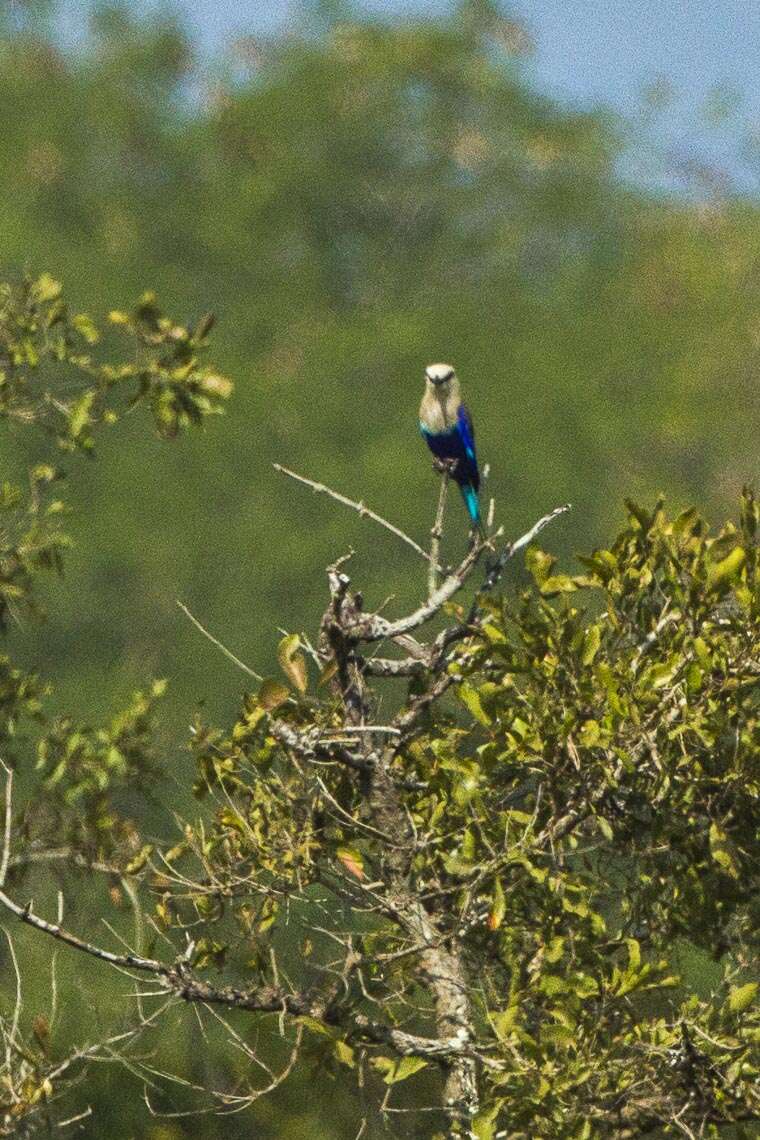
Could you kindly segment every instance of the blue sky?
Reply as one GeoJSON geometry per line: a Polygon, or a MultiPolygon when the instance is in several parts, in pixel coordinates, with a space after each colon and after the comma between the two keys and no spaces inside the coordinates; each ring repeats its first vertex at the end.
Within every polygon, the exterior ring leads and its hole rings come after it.
{"type": "MultiPolygon", "coordinates": [[[[760,193],[760,167],[739,159],[740,137],[754,131],[760,136],[760,5],[754,0],[510,0],[503,8],[523,20],[535,44],[535,53],[526,67],[535,85],[566,103],[584,106],[607,105],[627,116],[641,118],[643,90],[666,78],[674,95],[649,126],[650,137],[660,149],[679,157],[705,159],[727,169],[744,190],[760,193]],[[715,92],[722,91],[734,109],[730,120],[710,126],[705,122],[705,106],[716,105],[715,92]]],[[[242,33],[272,30],[288,22],[299,0],[153,0],[130,0],[134,8],[173,7],[180,10],[206,50],[215,50],[242,33]]],[[[399,18],[446,10],[446,0],[363,0],[364,9],[399,18]]],[[[69,30],[81,22],[83,0],[64,0],[69,30]]],[[[644,157],[639,175],[646,180],[651,175],[644,157]]]]}

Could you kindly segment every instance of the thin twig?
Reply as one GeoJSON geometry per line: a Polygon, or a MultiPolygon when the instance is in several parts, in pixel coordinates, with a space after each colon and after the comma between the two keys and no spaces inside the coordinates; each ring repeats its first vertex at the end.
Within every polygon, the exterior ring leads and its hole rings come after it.
{"type": "Polygon", "coordinates": [[[15,975],[16,985],[16,996],[12,1024],[8,1038],[8,1047],[15,1047],[18,1043],[18,1031],[21,1013],[23,1008],[22,993],[22,986],[20,970],[13,942],[11,936],[7,930],[3,929],[7,941],[15,975]]]}
{"type": "MultiPolygon", "coordinates": [[[[508,562],[521,550],[529,545],[541,531],[558,517],[572,509],[570,503],[558,507],[540,518],[531,528],[520,537],[512,542],[507,544],[499,556],[487,565],[487,570],[480,593],[486,593],[494,589],[501,577],[508,562]]],[[[469,615],[467,624],[472,624],[477,613],[478,607],[477,599],[475,599],[469,615]]]]}
{"type": "MultiPolygon", "coordinates": [[[[409,617],[385,627],[394,633],[399,628],[410,628],[410,623],[419,624],[434,615],[442,606],[464,583],[489,543],[476,543],[456,571],[449,575],[431,598],[409,617]]],[[[543,516],[523,535],[505,546],[501,553],[488,563],[480,594],[490,591],[497,585],[506,565],[517,552],[529,544],[550,522],[570,509],[569,505],[563,505],[543,516]]],[[[436,678],[426,691],[413,697],[393,722],[401,729],[403,739],[412,732],[422,712],[441,697],[456,679],[451,672],[445,672],[436,678]]],[[[469,636],[479,615],[479,595],[473,601],[466,620],[453,628],[446,630],[436,639],[435,650],[431,662],[436,673],[447,661],[446,650],[453,643],[469,636]]],[[[367,637],[362,629],[362,636],[369,640],[374,630],[367,637]]]]}
{"type": "Polygon", "coordinates": [[[361,667],[365,675],[380,677],[394,677],[421,676],[425,674],[430,666],[430,655],[428,652],[424,659],[413,658],[395,659],[372,657],[365,659],[361,662],[361,667]]]}
{"type": "Polygon", "coordinates": [[[509,544],[507,548],[508,558],[512,558],[519,550],[527,546],[548,525],[555,519],[561,515],[571,510],[571,504],[567,503],[556,508],[538,520],[528,531],[515,541],[509,544]]]}
{"type": "Polygon", "coordinates": [[[11,842],[12,820],[13,776],[13,770],[0,758],[0,764],[6,775],[4,829],[2,852],[2,858],[0,864],[0,889],[4,886],[9,865],[11,842]]]}
{"type": "Polygon", "coordinates": [[[260,682],[263,681],[263,677],[258,673],[243,662],[237,657],[215,637],[210,633],[181,601],[177,600],[177,606],[200,632],[234,664],[254,679],[260,682]]]}
{"type": "MultiPolygon", "coordinates": [[[[362,502],[355,501],[337,492],[325,485],[298,474],[278,463],[273,463],[275,470],[310,488],[315,492],[324,494],[358,512],[361,517],[369,518],[395,535],[413,549],[430,564],[431,556],[417,542],[395,525],[373,511],[362,502]]],[[[441,567],[434,564],[436,570],[441,571],[441,567]]]]}
{"type": "Polygon", "coordinates": [[[443,525],[450,475],[449,467],[444,467],[441,476],[441,481],[438,504],[434,523],[431,532],[431,540],[430,559],[428,577],[428,596],[432,596],[437,587],[437,569],[439,561],[441,540],[443,533],[443,525]]]}
{"type": "Polygon", "coordinates": [[[319,738],[324,739],[328,737],[332,738],[336,735],[345,735],[352,736],[363,733],[381,733],[385,734],[398,735],[398,731],[395,727],[384,725],[363,725],[353,725],[332,729],[321,729],[319,738]]]}
{"type": "Polygon", "coordinates": [[[82,952],[114,965],[141,970],[165,976],[171,968],[158,961],[133,954],[117,954],[81,939],[56,923],[51,923],[34,913],[29,906],[20,906],[0,888],[0,903],[23,922],[65,943],[82,952]]]}
{"type": "Polygon", "coordinates": [[[93,1110],[91,1106],[88,1106],[85,1110],[73,1116],[58,1122],[57,1126],[59,1130],[72,1125],[92,1116],[93,1110]]]}

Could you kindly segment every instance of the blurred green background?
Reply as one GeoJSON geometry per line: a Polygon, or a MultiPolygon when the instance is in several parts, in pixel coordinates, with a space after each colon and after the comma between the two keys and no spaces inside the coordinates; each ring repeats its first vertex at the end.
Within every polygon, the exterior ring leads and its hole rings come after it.
{"type": "MultiPolygon", "coordinates": [[[[237,385],[226,416],[170,444],[154,439],[139,411],[99,441],[97,462],[66,458],[75,544],[63,581],[47,583],[48,622],[13,631],[13,652],[55,681],[54,705],[97,719],[153,674],[171,678],[164,736],[168,766],[181,782],[190,769],[182,732],[199,700],[212,719],[231,715],[245,681],[178,613],[178,598],[254,669],[271,670],[280,628],[315,631],[324,597],[324,565],[354,545],[354,573],[371,605],[393,595],[388,612],[422,597],[425,569],[383,532],[273,472],[277,460],[374,506],[423,541],[434,512],[436,484],[415,423],[425,363],[454,361],[467,391],[500,520],[514,534],[555,504],[570,500],[575,510],[546,541],[566,558],[612,536],[625,493],[648,501],[662,489],[675,507],[694,502],[716,522],[734,511],[738,489],[755,476],[759,415],[756,374],[760,341],[760,204],[753,190],[752,143],[727,92],[706,93],[704,127],[714,145],[670,151],[684,118],[662,78],[649,72],[637,112],[580,108],[535,83],[530,38],[513,11],[487,0],[467,0],[449,8],[363,12],[341,3],[310,3],[251,15],[251,34],[238,8],[235,40],[202,36],[201,5],[147,11],[138,5],[4,3],[0,26],[0,275],[47,272],[64,282],[71,303],[100,317],[150,287],[180,320],[217,313],[212,357],[237,385]]],[[[302,1081],[240,1121],[145,1122],[144,1106],[114,1078],[89,1135],[202,1136],[354,1136],[350,1101],[342,1125],[330,1085],[325,1108],[302,1081]],[[120,1124],[105,1127],[103,1114],[116,1109],[120,1124]]],[[[45,440],[6,426],[1,444],[7,469],[44,454],[45,440]]],[[[465,522],[457,502],[446,542],[452,559],[465,543],[465,522]]]]}

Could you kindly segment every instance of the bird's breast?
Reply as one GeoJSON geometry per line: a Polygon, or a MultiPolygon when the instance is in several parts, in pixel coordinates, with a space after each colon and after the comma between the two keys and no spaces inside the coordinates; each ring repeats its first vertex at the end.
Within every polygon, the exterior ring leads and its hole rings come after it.
{"type": "Polygon", "coordinates": [[[419,411],[419,420],[423,431],[432,434],[438,434],[452,430],[456,425],[456,409],[448,408],[449,401],[444,402],[427,392],[423,397],[419,411]]]}

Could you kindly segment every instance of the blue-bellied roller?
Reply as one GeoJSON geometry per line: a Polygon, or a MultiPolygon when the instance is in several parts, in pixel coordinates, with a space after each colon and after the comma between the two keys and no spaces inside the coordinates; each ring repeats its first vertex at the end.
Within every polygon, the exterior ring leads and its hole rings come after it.
{"type": "Polygon", "coordinates": [[[480,479],[475,448],[474,430],[469,412],[462,402],[460,383],[453,367],[449,364],[437,363],[428,366],[425,371],[425,391],[419,408],[419,426],[426,443],[437,460],[448,465],[452,476],[460,488],[469,516],[474,526],[483,534],[479,500],[480,479]]]}

